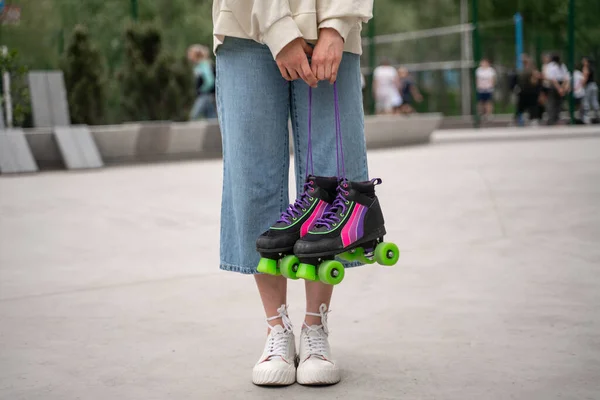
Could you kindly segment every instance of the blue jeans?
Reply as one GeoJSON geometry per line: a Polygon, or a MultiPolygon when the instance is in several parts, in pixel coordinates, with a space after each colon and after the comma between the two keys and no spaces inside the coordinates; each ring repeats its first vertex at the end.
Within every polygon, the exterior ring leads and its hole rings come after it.
{"type": "Polygon", "coordinates": [[[190,120],[195,120],[203,117],[208,119],[217,118],[214,102],[213,95],[208,93],[198,95],[194,103],[190,112],[190,120]]]}
{"type": "Polygon", "coordinates": [[[590,109],[592,112],[592,114],[597,114],[593,117],[600,117],[600,105],[598,99],[598,86],[596,82],[591,82],[586,85],[585,91],[585,95],[583,101],[583,116],[589,116],[590,109]]]}
{"type": "MultiPolygon", "coordinates": [[[[301,190],[305,178],[308,116],[308,86],[301,80],[290,82],[283,79],[267,46],[248,40],[227,37],[217,51],[216,66],[217,107],[223,142],[223,186],[221,216],[221,236],[220,269],[254,275],[259,258],[255,245],[257,237],[274,223],[289,205],[288,180],[290,160],[288,122],[291,117],[292,124],[297,192],[301,190]]],[[[359,58],[356,54],[344,53],[337,77],[346,171],[349,180],[366,180],[368,176],[366,153],[359,58]]],[[[318,89],[313,89],[312,142],[315,175],[337,176],[333,86],[326,82],[320,82],[318,89]]]]}

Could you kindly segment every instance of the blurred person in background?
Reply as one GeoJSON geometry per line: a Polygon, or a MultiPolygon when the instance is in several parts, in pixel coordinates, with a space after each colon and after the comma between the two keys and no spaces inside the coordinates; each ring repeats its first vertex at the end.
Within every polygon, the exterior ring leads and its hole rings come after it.
{"type": "Polygon", "coordinates": [[[541,121],[544,117],[548,100],[548,94],[550,90],[551,85],[550,81],[546,78],[547,74],[548,65],[550,64],[551,60],[551,53],[544,53],[542,56],[541,77],[542,77],[542,92],[540,98],[540,119],[541,121]]]}
{"type": "Polygon", "coordinates": [[[600,106],[598,98],[598,87],[595,76],[595,70],[593,65],[589,58],[585,57],[582,60],[582,66],[583,82],[585,94],[582,104],[584,122],[589,123],[600,118],[600,106]],[[590,110],[592,111],[590,116],[590,110]]]}
{"type": "Polygon", "coordinates": [[[399,92],[399,77],[396,69],[393,67],[388,59],[383,59],[380,65],[376,67],[373,73],[373,93],[376,103],[376,110],[377,114],[392,114],[396,108],[402,104],[402,99],[399,92]]]}
{"type": "Polygon", "coordinates": [[[583,105],[582,104],[585,97],[586,92],[585,87],[585,79],[584,75],[582,71],[583,67],[580,63],[576,68],[573,73],[573,94],[574,100],[575,110],[579,115],[579,119],[578,123],[583,123],[584,119],[583,105]]]}
{"type": "Polygon", "coordinates": [[[205,118],[209,119],[216,118],[215,93],[215,72],[214,65],[210,57],[209,49],[205,46],[196,44],[189,47],[187,54],[188,60],[192,63],[194,67],[193,71],[195,80],[196,99],[190,112],[190,120],[196,120],[200,118],[205,118]]]}
{"type": "Polygon", "coordinates": [[[490,119],[493,113],[493,97],[496,84],[496,72],[487,58],[483,58],[480,62],[480,66],[476,69],[476,78],[477,98],[480,116],[481,114],[484,119],[490,119]]]}
{"type": "Polygon", "coordinates": [[[516,76],[515,88],[514,89],[517,95],[517,103],[516,118],[518,126],[524,126],[523,114],[527,113],[532,124],[536,125],[541,116],[540,113],[540,98],[542,90],[541,73],[536,70],[531,59],[527,54],[522,54],[522,60],[523,66],[516,76]]]}
{"type": "Polygon", "coordinates": [[[399,90],[402,101],[401,105],[398,108],[399,113],[404,114],[409,114],[415,111],[413,105],[415,101],[419,103],[423,100],[422,96],[417,86],[412,78],[409,73],[408,69],[404,67],[398,68],[399,84],[399,90]]]}
{"type": "Polygon", "coordinates": [[[570,75],[565,65],[561,63],[560,55],[554,54],[546,68],[546,72],[544,77],[550,84],[547,95],[547,110],[548,116],[547,125],[553,125],[557,124],[560,118],[560,114],[562,107],[564,97],[570,89],[570,75]]]}

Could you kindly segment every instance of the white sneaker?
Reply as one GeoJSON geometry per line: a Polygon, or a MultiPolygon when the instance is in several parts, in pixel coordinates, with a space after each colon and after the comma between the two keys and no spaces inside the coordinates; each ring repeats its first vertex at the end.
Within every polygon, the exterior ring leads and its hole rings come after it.
{"type": "Polygon", "coordinates": [[[252,380],[254,384],[259,385],[280,386],[293,384],[295,381],[296,370],[295,366],[296,358],[295,339],[291,322],[287,314],[287,309],[284,304],[277,310],[279,315],[267,318],[267,322],[281,317],[283,325],[269,326],[270,330],[262,356],[253,368],[253,375],[252,380]]]}
{"type": "Polygon", "coordinates": [[[313,313],[307,312],[306,315],[321,316],[321,325],[308,326],[305,322],[301,333],[300,344],[299,364],[296,378],[298,383],[306,385],[321,385],[334,384],[339,382],[341,378],[339,369],[332,357],[328,340],[327,315],[327,306],[322,303],[319,309],[320,313],[313,313]]]}

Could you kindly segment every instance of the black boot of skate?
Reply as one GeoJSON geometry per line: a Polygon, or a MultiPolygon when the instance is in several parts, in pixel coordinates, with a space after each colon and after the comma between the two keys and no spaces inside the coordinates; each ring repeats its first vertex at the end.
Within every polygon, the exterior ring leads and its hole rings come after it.
{"type": "Polygon", "coordinates": [[[288,209],[281,215],[280,219],[257,239],[256,247],[261,256],[257,269],[261,273],[276,275],[283,274],[286,278],[297,279],[295,275],[299,263],[293,252],[294,245],[299,238],[307,234],[309,230],[324,213],[326,209],[336,198],[336,190],[338,183],[338,177],[322,177],[308,176],[304,187],[304,191],[288,209]]]}
{"type": "Polygon", "coordinates": [[[294,247],[294,254],[300,259],[300,265],[297,272],[297,277],[315,281],[320,280],[325,283],[336,284],[342,281],[344,276],[344,269],[341,263],[333,259],[337,256],[349,261],[357,261],[370,264],[376,261],[383,265],[393,265],[397,262],[399,255],[398,247],[394,244],[383,242],[383,238],[386,233],[383,216],[379,202],[375,193],[375,186],[381,183],[381,179],[377,178],[370,181],[360,182],[341,181],[337,190],[337,196],[331,207],[314,225],[307,234],[297,241],[294,247]]]}

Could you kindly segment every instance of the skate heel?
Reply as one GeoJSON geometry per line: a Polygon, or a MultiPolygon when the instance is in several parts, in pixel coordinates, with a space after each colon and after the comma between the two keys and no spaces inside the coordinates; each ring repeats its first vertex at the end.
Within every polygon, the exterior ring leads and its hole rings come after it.
{"type": "Polygon", "coordinates": [[[277,264],[277,260],[272,259],[263,257],[260,260],[257,267],[257,271],[264,274],[267,274],[275,276],[281,275],[281,273],[279,269],[277,264]]]}
{"type": "Polygon", "coordinates": [[[296,274],[297,278],[301,278],[310,281],[317,281],[319,280],[317,274],[316,267],[313,265],[304,263],[300,263],[296,274]]]}

